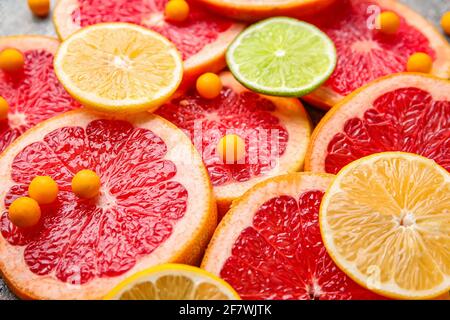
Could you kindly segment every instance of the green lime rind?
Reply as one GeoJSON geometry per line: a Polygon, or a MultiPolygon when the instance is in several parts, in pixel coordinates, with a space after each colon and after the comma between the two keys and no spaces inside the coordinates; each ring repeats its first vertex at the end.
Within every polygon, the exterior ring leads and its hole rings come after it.
{"type": "Polygon", "coordinates": [[[332,74],[336,65],[336,49],[331,39],[324,33],[316,27],[310,24],[293,18],[281,17],[276,17],[264,20],[252,25],[242,32],[232,43],[227,50],[226,57],[228,67],[238,81],[246,87],[256,92],[276,96],[301,97],[313,91],[323,84],[332,74]]]}

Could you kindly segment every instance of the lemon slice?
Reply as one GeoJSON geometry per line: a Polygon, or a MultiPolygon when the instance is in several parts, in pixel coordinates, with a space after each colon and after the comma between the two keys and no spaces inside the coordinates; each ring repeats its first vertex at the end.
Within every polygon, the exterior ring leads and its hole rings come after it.
{"type": "Polygon", "coordinates": [[[72,96],[83,104],[99,111],[129,113],[147,110],[152,111],[162,104],[175,92],[181,81],[183,73],[183,66],[180,54],[171,42],[159,34],[155,32],[136,25],[124,23],[106,23],[91,26],[80,30],[63,42],[57,52],[54,62],[55,71],[58,78],[65,88],[72,96]]]}
{"type": "Polygon", "coordinates": [[[140,272],[126,279],[111,291],[105,298],[108,300],[235,300],[240,299],[239,296],[230,285],[223,280],[201,269],[187,265],[175,264],[163,264],[140,272]]]}
{"type": "Polygon", "coordinates": [[[387,152],[369,156],[351,163],[340,171],[323,198],[320,211],[320,226],[324,243],[330,255],[340,268],[360,284],[378,293],[392,298],[415,299],[434,298],[450,290],[450,174],[432,160],[413,154],[397,152],[387,152]]]}

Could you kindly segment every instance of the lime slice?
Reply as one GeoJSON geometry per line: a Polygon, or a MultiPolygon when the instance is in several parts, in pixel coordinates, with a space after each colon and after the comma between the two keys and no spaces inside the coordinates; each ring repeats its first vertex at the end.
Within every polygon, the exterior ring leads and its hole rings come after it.
{"type": "Polygon", "coordinates": [[[231,71],[238,81],[251,90],[269,95],[298,97],[308,94],[327,80],[332,73],[336,65],[336,52],[333,42],[321,31],[313,25],[290,18],[279,17],[268,19],[254,24],[241,33],[230,46],[227,52],[227,62],[231,71]]]}

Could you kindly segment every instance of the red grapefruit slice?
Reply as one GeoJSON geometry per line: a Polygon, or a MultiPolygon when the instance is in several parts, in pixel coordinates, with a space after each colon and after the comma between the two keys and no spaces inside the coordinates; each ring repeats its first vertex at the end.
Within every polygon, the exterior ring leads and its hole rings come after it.
{"type": "Polygon", "coordinates": [[[317,172],[326,172],[335,174],[346,165],[355,160],[371,154],[387,151],[401,151],[415,153],[432,159],[450,172],[450,81],[420,74],[403,73],[389,76],[373,82],[350,95],[328,112],[315,129],[305,162],[305,169],[317,172]]]}
{"type": "Polygon", "coordinates": [[[189,2],[190,9],[189,18],[185,22],[174,23],[166,21],[164,17],[164,9],[168,0],[116,0],[112,1],[96,0],[60,0],[54,11],[54,23],[58,34],[61,39],[65,39],[73,33],[83,27],[102,22],[123,22],[134,23],[151,29],[160,33],[174,43],[183,56],[185,71],[185,79],[191,80],[206,71],[217,72],[225,67],[224,54],[229,44],[239,32],[243,29],[243,25],[216,16],[204,10],[197,4],[189,2]]]}
{"type": "Polygon", "coordinates": [[[96,299],[101,298],[124,279],[137,272],[157,264],[169,262],[197,263],[216,225],[216,215],[210,182],[200,157],[184,134],[167,121],[150,114],[131,116],[122,120],[100,117],[82,110],[76,110],[51,119],[30,130],[9,147],[0,157],[1,186],[0,191],[0,270],[5,280],[19,297],[41,299],[96,299]],[[27,230],[14,227],[7,218],[8,207],[14,199],[27,194],[27,186],[31,179],[38,175],[49,175],[57,182],[60,190],[57,202],[41,207],[43,217],[37,226],[27,230]],[[70,185],[73,174],[84,168],[94,169],[101,177],[102,187],[100,196],[93,200],[83,200],[72,194],[70,185]]]}
{"type": "Polygon", "coordinates": [[[338,62],[335,71],[325,85],[304,98],[309,102],[317,106],[327,109],[333,106],[353,91],[373,80],[386,75],[406,71],[407,60],[413,53],[424,52],[430,55],[434,60],[432,74],[446,79],[450,77],[450,47],[447,41],[434,26],[408,7],[394,0],[342,0],[331,6],[319,15],[315,16],[311,22],[315,24],[325,32],[334,42],[337,50],[338,62]],[[384,35],[374,28],[377,14],[377,10],[396,12],[401,18],[401,24],[397,33],[393,35],[384,35]]]}
{"type": "Polygon", "coordinates": [[[377,299],[381,297],[363,288],[354,282],[334,264],[323,245],[318,221],[319,207],[325,191],[332,180],[333,175],[319,174],[296,173],[267,180],[257,185],[235,202],[230,210],[219,225],[207,250],[202,264],[203,268],[223,278],[238,292],[242,299],[324,299],[377,299]]]}
{"type": "Polygon", "coordinates": [[[14,48],[20,50],[25,56],[25,63],[23,71],[19,73],[11,74],[0,70],[0,96],[6,99],[10,107],[7,120],[0,120],[0,152],[2,152],[7,146],[28,129],[40,122],[60,113],[76,108],[80,106],[64,89],[57,79],[53,69],[53,59],[54,55],[60,43],[55,39],[42,36],[12,36],[10,37],[0,37],[0,51],[9,48],[14,48]]]}
{"type": "Polygon", "coordinates": [[[231,202],[240,196],[255,184],[270,177],[300,170],[303,166],[304,156],[309,142],[311,127],[307,114],[300,102],[296,99],[271,97],[257,94],[249,91],[239,84],[229,72],[223,72],[220,76],[224,87],[218,97],[212,100],[203,99],[193,90],[161,107],[156,112],[182,129],[187,133],[202,156],[212,182],[218,205],[220,215],[227,211],[231,202]],[[246,155],[242,163],[232,164],[224,164],[216,152],[218,142],[226,134],[236,134],[246,141],[246,155]]]}
{"type": "Polygon", "coordinates": [[[337,0],[253,0],[198,0],[204,3],[209,8],[217,12],[217,13],[231,18],[248,21],[254,21],[265,18],[276,16],[281,16],[304,17],[311,14],[316,13],[325,8],[337,0]]]}

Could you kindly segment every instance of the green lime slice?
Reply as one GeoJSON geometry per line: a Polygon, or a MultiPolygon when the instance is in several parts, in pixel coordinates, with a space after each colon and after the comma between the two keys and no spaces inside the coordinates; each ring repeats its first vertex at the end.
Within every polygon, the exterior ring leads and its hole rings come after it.
{"type": "Polygon", "coordinates": [[[251,90],[268,95],[298,97],[306,95],[317,88],[329,78],[336,65],[336,50],[332,41],[328,36],[313,25],[291,18],[277,17],[261,21],[249,27],[240,34],[229,47],[226,56],[229,68],[238,81],[251,90]]]}

